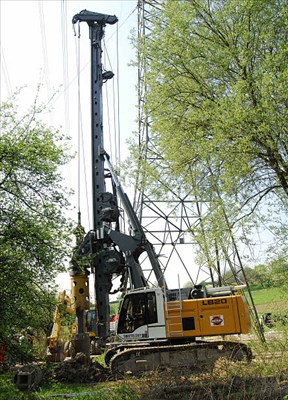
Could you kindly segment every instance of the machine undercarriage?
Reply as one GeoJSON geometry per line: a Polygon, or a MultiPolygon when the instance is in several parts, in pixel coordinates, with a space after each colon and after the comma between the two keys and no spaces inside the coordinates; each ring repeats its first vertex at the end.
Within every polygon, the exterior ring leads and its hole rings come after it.
{"type": "Polygon", "coordinates": [[[195,341],[194,343],[182,344],[167,344],[143,343],[141,346],[140,343],[121,345],[108,350],[105,356],[105,360],[114,374],[124,373],[129,372],[133,374],[138,374],[142,372],[153,371],[172,368],[185,368],[199,370],[205,370],[213,368],[216,361],[222,358],[232,361],[243,361],[250,362],[252,359],[252,353],[249,347],[245,344],[237,342],[218,340],[220,341],[195,341]]]}

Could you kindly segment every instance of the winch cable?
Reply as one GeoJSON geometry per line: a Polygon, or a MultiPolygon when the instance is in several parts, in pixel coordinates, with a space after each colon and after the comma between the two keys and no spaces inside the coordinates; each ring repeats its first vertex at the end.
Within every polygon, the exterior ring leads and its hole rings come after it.
{"type": "Polygon", "coordinates": [[[77,118],[78,122],[77,129],[77,202],[78,216],[82,215],[81,214],[81,189],[82,191],[81,182],[81,164],[83,165],[84,183],[84,187],[87,209],[88,226],[90,227],[91,225],[90,210],[88,196],[88,190],[87,179],[85,149],[84,143],[82,118],[81,95],[81,82],[80,78],[81,74],[80,65],[81,48],[80,43],[80,33],[78,33],[78,37],[75,36],[75,51],[76,57],[77,79],[77,91],[78,113],[77,118]]]}
{"type": "MultiPolygon", "coordinates": [[[[108,132],[109,138],[109,147],[108,152],[113,160],[116,159],[118,149],[117,136],[116,113],[116,105],[115,82],[115,75],[111,81],[112,87],[112,99],[110,102],[109,88],[107,84],[105,86],[106,101],[107,113],[108,126],[109,134],[108,132]],[[111,126],[110,115],[113,119],[113,128],[111,126]],[[110,112],[110,104],[112,104],[112,112],[110,112]],[[113,129],[113,133],[112,132],[113,129]]],[[[113,71],[113,68],[106,45],[105,40],[103,41],[104,55],[104,63],[109,65],[109,69],[113,71]]],[[[116,78],[117,80],[117,75],[116,78]]]]}
{"type": "MultiPolygon", "coordinates": [[[[111,131],[111,119],[110,115],[109,98],[108,85],[105,85],[106,104],[107,120],[107,127],[108,133],[107,131],[108,141],[107,150],[112,157],[113,157],[113,143],[111,131]]],[[[106,64],[107,54],[106,49],[105,49],[104,54],[104,64],[106,64]]],[[[114,93],[114,80],[112,80],[113,90],[114,93]]],[[[104,43],[104,49],[105,47],[105,45],[104,43]]]]}
{"type": "Polygon", "coordinates": [[[63,82],[64,94],[63,92],[64,98],[64,102],[65,124],[65,130],[66,134],[70,132],[70,121],[69,98],[69,76],[68,63],[67,32],[67,4],[66,0],[61,0],[61,25],[62,47],[62,62],[63,66],[62,70],[63,82]]]}
{"type": "Polygon", "coordinates": [[[116,147],[116,151],[118,148],[118,153],[116,153],[116,162],[119,166],[121,162],[121,141],[120,112],[120,90],[119,86],[120,78],[119,57],[119,32],[118,25],[117,23],[116,38],[116,48],[117,68],[116,80],[117,90],[117,112],[118,120],[117,118],[118,135],[117,139],[118,143],[117,142],[118,146],[116,147]]]}
{"type": "MultiPolygon", "coordinates": [[[[116,30],[107,38],[106,43],[108,43],[116,34],[116,55],[117,59],[116,74],[117,98],[117,135],[115,132],[114,142],[115,150],[115,158],[116,166],[119,166],[121,161],[121,143],[120,114],[120,90],[119,86],[120,84],[119,51],[119,31],[135,13],[138,9],[137,4],[134,9],[128,14],[121,24],[118,21],[116,25],[116,30]]],[[[104,47],[106,50],[105,43],[104,41],[104,47]]],[[[116,117],[114,117],[114,121],[116,121],[116,117]]],[[[114,111],[116,110],[115,106],[114,111]]],[[[113,88],[114,92],[115,93],[115,91],[113,88]]],[[[116,130],[116,124],[115,127],[116,130]]],[[[114,157],[111,158],[114,159],[114,157]]]]}
{"type": "MultiPolygon", "coordinates": [[[[112,101],[109,101],[109,94],[108,85],[105,85],[106,100],[107,108],[107,114],[109,134],[109,138],[110,152],[108,149],[108,152],[112,159],[115,163],[116,168],[120,166],[121,158],[121,149],[120,108],[120,101],[119,76],[120,72],[119,63],[119,47],[118,32],[119,30],[117,22],[116,31],[117,31],[115,44],[116,46],[116,75],[112,80],[112,101]],[[110,119],[110,115],[113,113],[113,128],[111,128],[110,119]],[[110,111],[110,106],[111,102],[113,107],[112,113],[110,111]],[[116,90],[115,87],[115,79],[116,77],[116,90]]],[[[107,65],[109,65],[109,69],[113,70],[112,64],[107,49],[106,44],[104,39],[104,62],[106,61],[107,65]]],[[[118,222],[123,223],[122,230],[125,231],[125,220],[122,219],[118,222]]],[[[119,199],[119,206],[121,209],[121,200],[119,199]]]]}

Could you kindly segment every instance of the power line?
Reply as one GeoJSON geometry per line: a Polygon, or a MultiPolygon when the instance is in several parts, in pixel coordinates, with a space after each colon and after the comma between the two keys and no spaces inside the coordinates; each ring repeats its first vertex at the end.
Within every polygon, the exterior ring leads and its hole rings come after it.
{"type": "Polygon", "coordinates": [[[64,96],[65,118],[65,131],[70,133],[70,122],[69,99],[69,81],[68,64],[68,60],[67,37],[67,3],[65,0],[61,0],[61,24],[62,46],[62,54],[63,76],[64,96]]]}
{"type": "MultiPolygon", "coordinates": [[[[12,93],[12,88],[10,79],[9,74],[9,70],[8,70],[4,54],[4,51],[0,41],[1,53],[1,59],[0,57],[1,69],[2,69],[5,82],[9,97],[11,97],[12,93]]],[[[0,97],[0,101],[2,104],[2,98],[0,97]]],[[[0,91],[0,96],[1,96],[1,89],[0,91]]]]}
{"type": "Polygon", "coordinates": [[[81,211],[81,193],[82,189],[81,182],[81,165],[83,165],[84,183],[84,189],[86,201],[87,209],[88,226],[90,226],[90,210],[88,196],[87,171],[86,173],[86,161],[83,130],[82,119],[81,92],[81,81],[80,64],[81,56],[80,37],[76,38],[75,36],[75,50],[76,58],[77,80],[77,94],[78,112],[77,121],[78,119],[77,140],[77,194],[77,198],[78,216],[81,211]]]}
{"type": "Polygon", "coordinates": [[[45,24],[45,18],[43,8],[43,2],[40,0],[38,0],[38,4],[39,20],[41,34],[42,46],[43,61],[44,67],[44,75],[46,83],[47,89],[47,98],[51,100],[51,89],[50,74],[49,63],[47,47],[47,42],[45,24]]]}

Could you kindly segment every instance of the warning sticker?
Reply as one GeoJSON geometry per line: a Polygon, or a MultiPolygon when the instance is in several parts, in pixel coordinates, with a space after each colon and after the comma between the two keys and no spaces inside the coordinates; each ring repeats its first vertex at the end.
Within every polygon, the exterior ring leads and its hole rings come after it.
{"type": "Polygon", "coordinates": [[[212,315],[214,316],[210,316],[210,326],[224,326],[224,319],[223,315],[212,315]]]}

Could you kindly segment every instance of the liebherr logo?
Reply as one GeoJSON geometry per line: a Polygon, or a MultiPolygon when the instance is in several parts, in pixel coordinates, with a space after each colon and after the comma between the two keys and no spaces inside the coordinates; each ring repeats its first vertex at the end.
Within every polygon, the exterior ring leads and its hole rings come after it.
{"type": "Polygon", "coordinates": [[[202,305],[208,305],[221,304],[225,304],[227,303],[227,299],[223,298],[219,299],[210,299],[204,300],[202,301],[202,305]]]}
{"type": "Polygon", "coordinates": [[[213,315],[215,316],[210,316],[210,326],[224,326],[224,319],[223,315],[213,315]]]}

